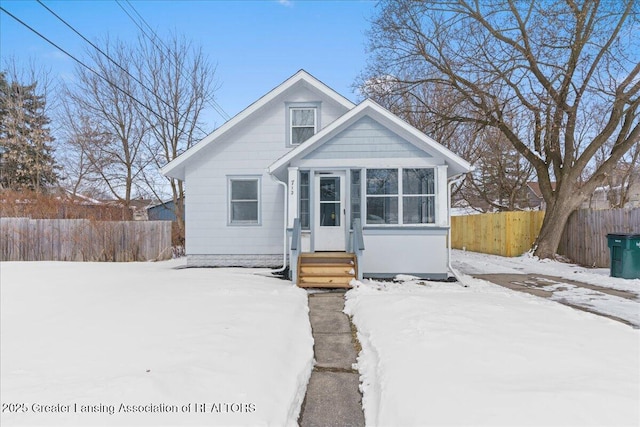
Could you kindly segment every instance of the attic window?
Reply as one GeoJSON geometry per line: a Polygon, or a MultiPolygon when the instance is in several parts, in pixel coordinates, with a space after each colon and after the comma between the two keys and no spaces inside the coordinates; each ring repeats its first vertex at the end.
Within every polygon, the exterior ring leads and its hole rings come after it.
{"type": "Polygon", "coordinates": [[[308,139],[316,133],[317,125],[317,108],[307,107],[292,107],[290,110],[290,143],[293,145],[298,145],[308,139]]]}

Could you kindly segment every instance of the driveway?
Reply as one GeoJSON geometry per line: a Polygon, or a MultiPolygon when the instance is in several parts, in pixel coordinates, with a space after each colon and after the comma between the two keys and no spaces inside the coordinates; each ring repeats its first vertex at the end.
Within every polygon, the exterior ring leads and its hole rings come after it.
{"type": "Polygon", "coordinates": [[[510,289],[549,299],[571,307],[615,320],[636,328],[640,328],[640,299],[638,294],[633,292],[588,284],[558,277],[541,274],[473,274],[473,277],[479,278],[510,289]]]}

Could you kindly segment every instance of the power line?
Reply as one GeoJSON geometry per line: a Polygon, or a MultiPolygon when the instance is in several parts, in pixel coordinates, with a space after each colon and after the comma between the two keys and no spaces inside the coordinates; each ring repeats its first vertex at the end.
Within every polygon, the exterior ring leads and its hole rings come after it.
{"type": "MultiPolygon", "coordinates": [[[[133,79],[156,98],[156,100],[161,102],[175,113],[179,114],[179,112],[172,106],[156,94],[153,90],[148,87],[140,80],[129,72],[128,70],[124,68],[100,48],[88,39],[71,25],[47,6],[40,0],[37,0],[38,3],[54,16],[95,49],[123,72],[133,79]]],[[[194,126],[204,134],[209,133],[201,129],[194,121],[194,126]]],[[[169,123],[166,119],[165,122],[169,123]]]]}
{"type": "Polygon", "coordinates": [[[0,10],[31,31],[69,57],[98,77],[106,82],[111,86],[130,98],[138,104],[147,110],[159,119],[169,124],[170,124],[167,120],[154,111],[148,106],[140,101],[134,96],[106,78],[94,70],[83,62],[49,39],[1,6],[0,5],[0,10]]]}
{"type": "MultiPolygon", "coordinates": [[[[116,2],[119,6],[131,20],[140,30],[146,38],[150,40],[157,49],[162,53],[162,49],[156,43],[156,39],[161,44],[164,49],[168,51],[169,49],[158,36],[153,29],[132,4],[129,0],[125,0],[127,4],[145,25],[153,35],[153,37],[149,36],[147,32],[142,27],[122,5],[120,0],[116,0],[116,2]]],[[[228,120],[231,118],[224,110],[214,99],[210,99],[209,102],[214,109],[223,119],[228,120]]],[[[182,75],[187,78],[184,74],[182,67],[178,67],[182,75]]],[[[166,56],[168,61],[173,62],[170,57],[166,56]]],[[[174,63],[173,65],[178,65],[174,63]]]]}
{"type": "MultiPolygon", "coordinates": [[[[158,40],[159,43],[168,51],[169,49],[164,43],[161,38],[159,38],[153,29],[137,10],[129,0],[125,0],[128,5],[135,13],[151,32],[154,36],[153,39],[149,37],[147,33],[134,21],[133,17],[125,11],[130,18],[141,30],[146,37],[158,48],[154,40],[158,40]]],[[[223,119],[228,120],[231,118],[213,98],[209,100],[210,104],[214,109],[223,119]]],[[[184,76],[182,68],[180,66],[180,72],[184,76]]],[[[121,8],[123,7],[119,4],[119,0],[116,0],[121,8]]],[[[169,56],[169,62],[171,59],[169,56]]]]}

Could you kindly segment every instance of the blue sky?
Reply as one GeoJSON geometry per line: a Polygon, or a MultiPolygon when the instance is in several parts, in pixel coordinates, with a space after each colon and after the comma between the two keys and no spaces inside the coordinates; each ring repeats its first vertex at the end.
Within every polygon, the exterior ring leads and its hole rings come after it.
{"type": "MultiPolygon", "coordinates": [[[[221,86],[216,93],[217,102],[229,115],[233,116],[301,68],[306,70],[351,100],[359,100],[352,88],[355,79],[365,66],[366,56],[366,32],[375,11],[375,2],[362,0],[344,1],[279,1],[275,0],[249,1],[176,1],[129,0],[135,9],[160,36],[174,31],[201,45],[211,61],[217,65],[216,79],[221,86]]],[[[137,36],[137,28],[115,0],[95,1],[42,1],[92,42],[107,35],[133,41],[137,36]]],[[[54,76],[71,78],[75,62],[4,13],[0,12],[0,54],[3,60],[13,55],[20,64],[31,60],[50,69],[54,76]]],[[[0,0],[1,6],[77,57],[82,57],[89,45],[34,0],[0,0]]],[[[212,110],[205,114],[206,127],[212,129],[225,121],[212,110]]],[[[127,8],[127,0],[120,0],[120,4],[127,8]]]]}

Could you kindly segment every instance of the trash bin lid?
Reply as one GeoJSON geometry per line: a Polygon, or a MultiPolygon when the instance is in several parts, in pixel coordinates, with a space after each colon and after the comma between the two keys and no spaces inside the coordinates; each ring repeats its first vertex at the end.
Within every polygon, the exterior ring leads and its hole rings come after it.
{"type": "Polygon", "coordinates": [[[640,234],[634,233],[610,233],[612,234],[607,234],[607,238],[611,238],[625,240],[629,240],[640,239],[640,234]]]}

